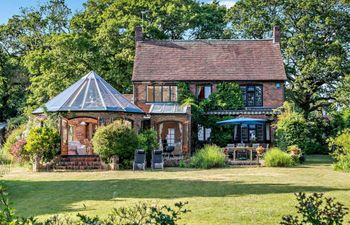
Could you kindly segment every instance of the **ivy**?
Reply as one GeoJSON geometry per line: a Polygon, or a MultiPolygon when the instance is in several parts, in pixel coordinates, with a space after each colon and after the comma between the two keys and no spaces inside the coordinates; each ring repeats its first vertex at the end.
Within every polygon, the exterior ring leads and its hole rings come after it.
{"type": "Polygon", "coordinates": [[[227,119],[231,119],[233,117],[227,116],[207,115],[206,112],[214,110],[236,110],[241,108],[244,106],[243,101],[241,90],[239,85],[235,82],[224,82],[217,84],[217,90],[213,93],[207,99],[200,101],[194,96],[190,90],[189,84],[185,82],[180,82],[178,85],[178,100],[181,105],[191,106],[192,120],[193,125],[192,130],[193,143],[195,146],[198,144],[197,135],[198,129],[198,125],[208,128],[212,128],[211,138],[210,142],[222,146],[232,141],[233,126],[217,126],[216,122],[227,119]]]}

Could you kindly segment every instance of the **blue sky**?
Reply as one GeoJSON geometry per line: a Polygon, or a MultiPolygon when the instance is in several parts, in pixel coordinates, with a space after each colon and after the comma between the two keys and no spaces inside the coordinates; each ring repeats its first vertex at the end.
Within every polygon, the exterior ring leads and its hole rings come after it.
{"type": "MultiPolygon", "coordinates": [[[[11,16],[19,13],[21,7],[34,7],[38,6],[41,2],[45,2],[45,0],[0,0],[0,24],[6,23],[7,21],[11,16]]],[[[85,0],[66,0],[66,2],[68,6],[73,12],[78,11],[83,9],[83,3],[87,1],[85,0]]],[[[220,0],[221,4],[231,7],[237,0],[220,0]]],[[[213,0],[201,0],[204,2],[210,2],[213,0]]]]}

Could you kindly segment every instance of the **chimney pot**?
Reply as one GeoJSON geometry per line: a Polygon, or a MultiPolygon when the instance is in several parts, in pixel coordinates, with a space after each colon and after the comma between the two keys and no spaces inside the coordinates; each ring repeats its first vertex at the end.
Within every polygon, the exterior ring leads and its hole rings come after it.
{"type": "Polygon", "coordinates": [[[136,26],[135,29],[135,41],[142,41],[143,39],[143,34],[142,27],[140,26],[136,26]]]}
{"type": "Polygon", "coordinates": [[[280,27],[278,26],[274,26],[273,29],[273,43],[280,43],[281,39],[281,34],[280,27]]]}

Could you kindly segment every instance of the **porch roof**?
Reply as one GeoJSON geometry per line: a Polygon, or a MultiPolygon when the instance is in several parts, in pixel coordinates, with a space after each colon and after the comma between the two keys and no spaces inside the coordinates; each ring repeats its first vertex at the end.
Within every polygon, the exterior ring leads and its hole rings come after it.
{"type": "Polygon", "coordinates": [[[244,108],[246,109],[234,110],[217,110],[209,111],[205,114],[210,115],[277,115],[280,113],[272,108],[244,108]]]}
{"type": "Polygon", "coordinates": [[[131,102],[124,96],[93,71],[92,71],[55,97],[45,104],[45,106],[37,109],[32,114],[39,114],[44,112],[44,108],[46,108],[48,112],[66,112],[70,111],[75,112],[89,112],[93,111],[116,112],[139,113],[144,113],[143,111],[131,102]]]}
{"type": "Polygon", "coordinates": [[[150,108],[149,113],[154,114],[185,114],[187,111],[187,106],[182,106],[176,103],[153,103],[150,108]]]}

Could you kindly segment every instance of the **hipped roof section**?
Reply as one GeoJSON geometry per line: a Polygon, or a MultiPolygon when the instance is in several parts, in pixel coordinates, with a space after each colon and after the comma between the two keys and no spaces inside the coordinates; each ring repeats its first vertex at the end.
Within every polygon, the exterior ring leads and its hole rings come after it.
{"type": "MultiPolygon", "coordinates": [[[[48,112],[91,112],[95,111],[114,112],[139,113],[144,113],[143,111],[131,102],[102,78],[93,71],[90,71],[89,73],[45,104],[45,107],[48,112]]],[[[43,113],[44,111],[43,107],[41,107],[32,112],[35,114],[43,113]]]]}

